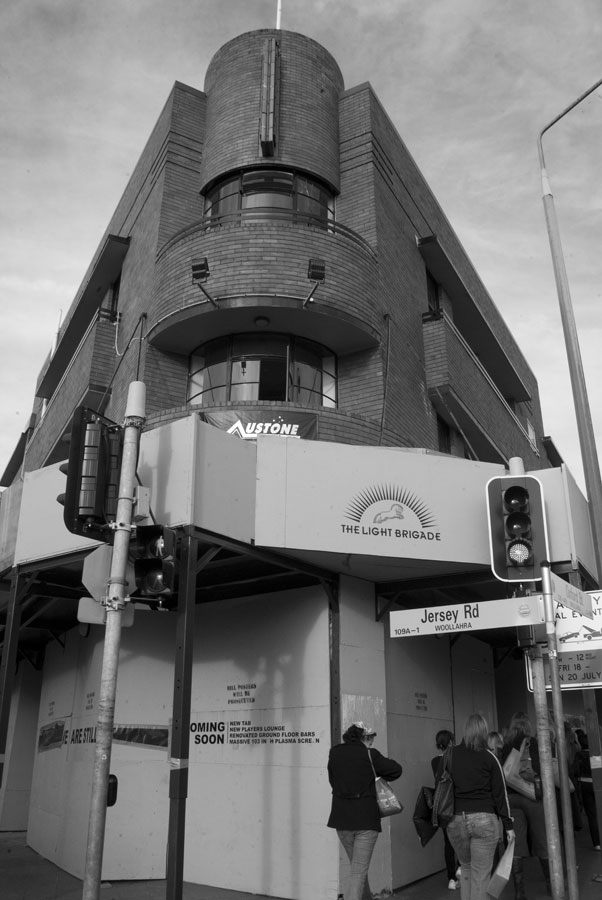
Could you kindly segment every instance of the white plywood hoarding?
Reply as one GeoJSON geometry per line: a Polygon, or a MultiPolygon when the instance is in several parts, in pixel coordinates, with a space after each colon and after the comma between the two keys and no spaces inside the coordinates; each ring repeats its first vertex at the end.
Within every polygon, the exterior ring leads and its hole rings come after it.
{"type": "Polygon", "coordinates": [[[504,467],[436,454],[388,448],[376,448],[326,443],[260,438],[258,442],[256,543],[269,546],[390,557],[485,565],[490,563],[485,498],[485,484],[492,476],[504,474],[504,467]]]}

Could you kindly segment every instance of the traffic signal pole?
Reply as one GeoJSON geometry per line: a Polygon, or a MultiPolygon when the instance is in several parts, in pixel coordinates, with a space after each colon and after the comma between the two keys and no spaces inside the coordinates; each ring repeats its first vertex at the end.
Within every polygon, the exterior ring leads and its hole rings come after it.
{"type": "Polygon", "coordinates": [[[95,753],[86,860],[82,900],[99,900],[113,731],[116,692],[123,608],[126,602],[126,573],[130,541],[140,436],[145,420],[145,385],[141,382],[132,382],[129,387],[124,423],[124,438],[110,575],[107,587],[105,636],[98,706],[95,753]]]}
{"type": "Polygon", "coordinates": [[[548,650],[551,690],[555,722],[557,759],[560,787],[564,842],[564,847],[566,859],[567,879],[570,900],[578,900],[579,896],[572,810],[570,796],[568,765],[560,675],[558,665],[558,651],[550,563],[542,560],[541,567],[545,624],[548,650]]]}
{"type": "Polygon", "coordinates": [[[552,771],[552,759],[550,729],[542,647],[534,644],[528,651],[531,662],[533,681],[533,696],[536,715],[537,737],[541,774],[548,860],[553,900],[565,900],[564,886],[562,843],[559,826],[555,787],[552,771]]]}

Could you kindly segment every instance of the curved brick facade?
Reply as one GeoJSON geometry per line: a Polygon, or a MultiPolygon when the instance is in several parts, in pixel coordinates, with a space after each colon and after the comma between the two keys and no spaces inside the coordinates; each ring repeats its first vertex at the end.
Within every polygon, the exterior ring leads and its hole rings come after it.
{"type": "Polygon", "coordinates": [[[218,413],[232,408],[243,410],[247,413],[269,413],[270,418],[275,418],[282,412],[286,413],[292,409],[318,414],[318,439],[322,441],[370,446],[378,445],[400,447],[411,446],[404,435],[382,429],[381,423],[378,419],[361,417],[344,411],[332,409],[324,410],[309,409],[293,403],[282,404],[263,402],[241,402],[215,404],[205,407],[192,407],[185,405],[163,410],[148,417],[144,428],[150,430],[171,421],[188,416],[193,410],[202,413],[218,413]]]}
{"type": "MultiPolygon", "coordinates": [[[[149,332],[160,321],[187,306],[199,303],[203,296],[198,287],[191,282],[191,259],[200,256],[208,257],[211,275],[206,285],[212,296],[220,298],[220,309],[236,302],[240,306],[266,303],[264,298],[271,297],[274,305],[285,304],[287,298],[303,297],[308,294],[312,286],[307,277],[309,258],[320,257],[326,262],[326,280],[319,288],[308,314],[314,311],[334,316],[351,317],[376,339],[382,329],[382,318],[374,304],[365,302],[373,290],[377,272],[376,257],[367,245],[353,234],[333,232],[293,224],[268,222],[261,224],[230,226],[207,230],[202,224],[188,229],[165,246],[157,257],[156,288],[148,319],[149,332]]],[[[199,314],[211,316],[217,311],[206,303],[199,314]]],[[[198,319],[199,341],[204,327],[198,319]]],[[[295,308],[300,306],[300,301],[294,301],[295,308]]]]}
{"type": "Polygon", "coordinates": [[[337,191],[339,186],[339,97],[344,88],[341,72],[333,57],[316,42],[302,35],[285,31],[261,30],[243,34],[223,46],[214,56],[208,68],[205,81],[207,100],[206,136],[201,171],[201,187],[202,191],[218,177],[232,170],[250,166],[275,166],[298,169],[321,178],[337,191]],[[275,39],[280,50],[280,67],[278,101],[276,111],[276,144],[273,158],[263,158],[259,140],[262,75],[262,58],[266,41],[271,38],[275,39]]]}

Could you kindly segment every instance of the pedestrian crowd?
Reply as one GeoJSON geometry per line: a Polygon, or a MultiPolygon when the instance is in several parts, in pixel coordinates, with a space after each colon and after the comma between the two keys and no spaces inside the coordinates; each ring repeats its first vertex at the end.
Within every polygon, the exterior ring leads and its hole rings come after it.
{"type": "MultiPolygon", "coordinates": [[[[496,872],[513,883],[516,900],[528,900],[523,860],[528,857],[538,857],[548,892],[551,896],[551,881],[542,791],[539,745],[528,715],[516,711],[503,733],[489,730],[486,719],[477,712],[468,717],[459,744],[450,730],[439,730],[435,736],[436,755],[430,760],[434,782],[432,788],[422,788],[417,805],[428,809],[428,822],[415,822],[424,847],[439,826],[443,833],[445,871],[449,890],[460,889],[461,900],[488,900],[496,872]],[[433,800],[438,819],[432,814],[433,800]]],[[[343,900],[373,900],[367,874],[383,817],[377,798],[379,783],[394,781],[402,776],[402,764],[381,754],[373,745],[377,735],[372,727],[360,721],[347,728],[340,743],[329,750],[328,775],[332,791],[332,805],[327,825],[335,829],[350,863],[349,882],[343,900]]],[[[601,848],[586,732],[564,725],[574,830],[580,830],[586,818],[594,850],[601,848]]],[[[562,835],[562,816],[559,803],[560,826],[562,835]]]]}

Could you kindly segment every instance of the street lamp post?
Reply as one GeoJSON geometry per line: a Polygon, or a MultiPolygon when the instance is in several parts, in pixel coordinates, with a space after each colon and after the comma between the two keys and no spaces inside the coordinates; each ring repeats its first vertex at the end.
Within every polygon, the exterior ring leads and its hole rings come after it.
{"type": "MultiPolygon", "coordinates": [[[[544,209],[557,289],[577,423],[585,483],[589,504],[589,511],[598,581],[602,578],[602,484],[579,344],[553,197],[545,165],[542,141],[545,133],[602,84],[601,78],[544,127],[539,135],[538,146],[541,174],[544,209]]],[[[592,778],[599,827],[602,831],[602,765],[601,744],[597,710],[594,693],[591,689],[582,691],[588,733],[592,778]]],[[[572,873],[574,878],[569,877],[569,889],[574,888],[573,882],[576,878],[576,873],[572,873]]],[[[557,728],[563,728],[563,722],[557,722],[557,728]]],[[[602,875],[595,878],[602,881],[602,875]]]]}
{"type": "Polygon", "coordinates": [[[538,143],[544,208],[555,276],[576,415],[586,490],[588,495],[590,516],[598,578],[602,578],[602,484],[579,344],[553,197],[545,165],[542,142],[543,136],[550,128],[602,84],[602,78],[591,87],[544,127],[539,136],[538,143]]]}

